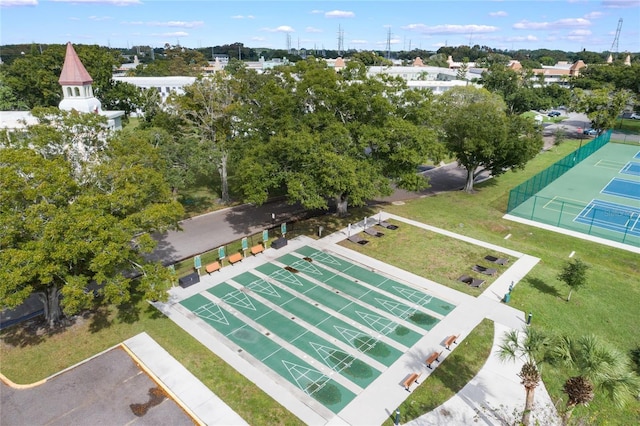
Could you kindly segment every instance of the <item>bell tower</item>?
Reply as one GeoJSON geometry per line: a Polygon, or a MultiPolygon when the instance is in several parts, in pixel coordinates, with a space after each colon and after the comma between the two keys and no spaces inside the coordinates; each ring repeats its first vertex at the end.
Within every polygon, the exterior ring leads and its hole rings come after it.
{"type": "Polygon", "coordinates": [[[62,86],[63,98],[59,105],[59,109],[69,111],[74,110],[85,113],[93,113],[97,114],[101,113],[101,102],[94,96],[92,86],[93,79],[89,74],[80,60],[71,43],[67,42],[65,60],[59,80],[59,84],[62,86]]]}

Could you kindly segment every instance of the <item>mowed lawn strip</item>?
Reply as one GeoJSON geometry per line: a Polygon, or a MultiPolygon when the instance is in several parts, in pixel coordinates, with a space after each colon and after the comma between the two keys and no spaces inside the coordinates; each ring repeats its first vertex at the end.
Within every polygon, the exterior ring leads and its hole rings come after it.
{"type": "MultiPolygon", "coordinates": [[[[477,325],[465,339],[455,346],[454,350],[440,363],[436,363],[434,371],[416,387],[412,391],[409,397],[400,405],[401,423],[405,423],[435,409],[459,392],[481,369],[491,352],[494,336],[494,322],[485,318],[481,323],[477,325]]],[[[395,413],[382,424],[388,426],[394,425],[395,413]]]]}

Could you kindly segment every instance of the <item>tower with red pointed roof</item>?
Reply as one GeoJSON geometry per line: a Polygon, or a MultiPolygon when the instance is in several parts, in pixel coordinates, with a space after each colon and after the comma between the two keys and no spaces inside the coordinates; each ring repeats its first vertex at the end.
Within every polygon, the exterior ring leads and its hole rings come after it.
{"type": "Polygon", "coordinates": [[[85,113],[101,113],[101,102],[94,96],[92,86],[93,80],[80,60],[71,43],[67,42],[65,60],[59,80],[59,84],[62,86],[63,94],[63,98],[59,105],[59,109],[69,111],[74,110],[85,113]]]}

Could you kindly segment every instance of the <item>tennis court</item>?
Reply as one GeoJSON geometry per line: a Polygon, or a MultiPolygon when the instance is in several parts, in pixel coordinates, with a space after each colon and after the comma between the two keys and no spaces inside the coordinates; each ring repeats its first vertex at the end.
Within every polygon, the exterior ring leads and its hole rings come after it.
{"type": "Polygon", "coordinates": [[[614,177],[601,191],[602,194],[607,194],[614,195],[627,198],[634,200],[640,200],[640,182],[614,177]]]}
{"type": "Polygon", "coordinates": [[[593,200],[576,216],[575,221],[618,232],[626,232],[631,235],[640,237],[640,209],[613,203],[606,202],[599,200],[593,200]]]}
{"type": "Polygon", "coordinates": [[[275,374],[291,385],[291,389],[299,399],[310,397],[334,413],[338,413],[455,308],[453,304],[435,297],[424,290],[361,265],[336,254],[309,246],[303,247],[240,273],[178,303],[226,339],[233,350],[249,355],[271,375],[275,374]]]}
{"type": "Polygon", "coordinates": [[[635,176],[640,176],[640,163],[631,161],[626,164],[625,165],[620,171],[621,174],[627,174],[635,176]]]}
{"type": "Polygon", "coordinates": [[[620,144],[609,142],[543,188],[533,196],[511,211],[513,215],[570,230],[634,246],[640,247],[637,216],[640,209],[640,164],[632,159],[640,156],[637,146],[620,144]]]}

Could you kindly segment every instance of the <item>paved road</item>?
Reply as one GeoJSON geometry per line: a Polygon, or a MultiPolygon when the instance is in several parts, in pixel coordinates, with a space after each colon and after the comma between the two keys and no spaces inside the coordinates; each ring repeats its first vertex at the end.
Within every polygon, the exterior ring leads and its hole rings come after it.
{"type": "MultiPolygon", "coordinates": [[[[158,246],[150,258],[161,261],[167,265],[220,246],[274,226],[271,217],[275,214],[275,224],[300,219],[314,213],[305,211],[300,205],[289,205],[284,201],[278,201],[258,206],[247,204],[210,213],[186,220],[180,223],[182,231],[170,231],[163,234],[157,234],[153,236],[158,242],[158,246]]],[[[466,177],[466,171],[455,163],[446,165],[421,172],[430,179],[431,187],[421,192],[411,192],[397,189],[391,196],[375,200],[374,203],[386,203],[431,195],[441,192],[461,189],[464,185],[466,177]]],[[[484,173],[479,179],[485,178],[484,173]]]]}

